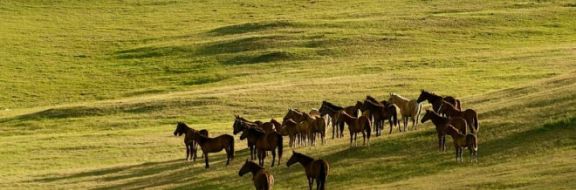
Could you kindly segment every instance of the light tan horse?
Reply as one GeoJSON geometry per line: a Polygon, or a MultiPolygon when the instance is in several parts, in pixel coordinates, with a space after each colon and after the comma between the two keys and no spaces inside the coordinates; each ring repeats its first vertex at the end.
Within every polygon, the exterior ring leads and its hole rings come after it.
{"type": "Polygon", "coordinates": [[[394,104],[398,107],[400,108],[400,114],[401,112],[404,127],[404,131],[407,131],[406,130],[409,118],[412,122],[413,124],[413,129],[417,129],[417,121],[420,114],[421,108],[421,104],[417,103],[417,101],[415,100],[411,100],[394,93],[390,93],[390,97],[388,101],[390,103],[394,104]]]}

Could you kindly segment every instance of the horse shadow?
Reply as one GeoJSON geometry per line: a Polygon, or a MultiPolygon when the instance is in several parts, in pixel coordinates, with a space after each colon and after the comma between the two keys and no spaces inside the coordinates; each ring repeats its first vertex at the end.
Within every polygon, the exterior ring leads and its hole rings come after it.
{"type": "MultiPolygon", "coordinates": [[[[210,177],[211,172],[236,171],[243,163],[243,158],[248,158],[249,154],[248,150],[244,149],[236,152],[235,158],[229,166],[225,166],[225,154],[214,154],[210,155],[210,169],[204,169],[204,158],[198,158],[196,162],[186,161],[183,159],[155,162],[151,162],[133,165],[94,170],[66,175],[56,175],[43,176],[30,181],[38,183],[94,183],[113,184],[92,187],[92,189],[132,189],[155,188],[166,187],[178,189],[213,189],[222,188],[222,184],[218,184],[222,181],[222,176],[210,177]],[[208,176],[208,178],[201,176],[208,176]]],[[[237,172],[226,172],[229,177],[232,181],[238,181],[243,179],[237,177],[237,172]]]]}

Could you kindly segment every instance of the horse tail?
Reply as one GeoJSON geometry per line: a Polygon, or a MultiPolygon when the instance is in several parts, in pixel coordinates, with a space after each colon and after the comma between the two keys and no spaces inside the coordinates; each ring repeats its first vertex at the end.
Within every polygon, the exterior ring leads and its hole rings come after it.
{"type": "Polygon", "coordinates": [[[280,165],[280,161],[282,157],[283,149],[283,137],[281,135],[277,134],[276,133],[277,139],[276,137],[278,149],[278,165],[280,165]]]}
{"type": "Polygon", "coordinates": [[[479,123],[477,114],[475,114],[474,118],[473,116],[474,123],[474,127],[475,129],[473,131],[474,134],[478,133],[479,129],[479,123]]]}
{"type": "Polygon", "coordinates": [[[366,116],[365,118],[365,128],[363,128],[367,131],[367,135],[368,139],[370,138],[371,134],[371,125],[370,118],[369,120],[366,116]]]}
{"type": "Polygon", "coordinates": [[[318,174],[319,175],[317,178],[317,183],[321,184],[318,186],[320,186],[319,190],[324,190],[325,188],[326,180],[328,173],[329,167],[327,163],[323,160],[321,160],[319,170],[320,168],[320,170],[318,174]]]}

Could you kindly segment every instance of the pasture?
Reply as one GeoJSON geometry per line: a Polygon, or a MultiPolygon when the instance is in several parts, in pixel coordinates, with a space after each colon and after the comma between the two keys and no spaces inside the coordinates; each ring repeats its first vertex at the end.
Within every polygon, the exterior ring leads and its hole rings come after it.
{"type": "MultiPolygon", "coordinates": [[[[151,188],[174,189],[253,189],[251,177],[237,175],[249,154],[244,141],[235,136],[236,146],[235,159],[226,168],[224,152],[214,154],[208,170],[200,159],[194,163],[185,161],[183,138],[172,134],[179,120],[196,129],[208,129],[211,135],[231,134],[235,114],[254,120],[282,119],[288,108],[318,109],[324,99],[347,107],[369,95],[384,100],[393,92],[415,100],[422,89],[460,98],[463,107],[476,109],[481,125],[479,140],[478,163],[455,163],[451,137],[447,139],[448,151],[438,153],[436,135],[432,123],[419,124],[416,131],[386,133],[389,125],[384,125],[384,135],[370,138],[370,146],[349,147],[347,128],[343,138],[334,140],[328,134],[326,144],[312,147],[298,147],[293,150],[330,161],[330,173],[326,185],[327,189],[440,189],[472,188],[487,189],[574,189],[576,183],[576,74],[576,3],[569,1],[456,1],[452,0],[330,1],[203,1],[169,0],[74,1],[0,0],[0,189],[134,189],[151,188]]],[[[279,167],[269,168],[270,158],[266,160],[266,167],[275,177],[274,189],[303,189],[308,186],[301,166],[285,167],[292,152],[285,137],[283,158],[279,167]]],[[[464,160],[470,158],[465,150],[464,160]]]]}

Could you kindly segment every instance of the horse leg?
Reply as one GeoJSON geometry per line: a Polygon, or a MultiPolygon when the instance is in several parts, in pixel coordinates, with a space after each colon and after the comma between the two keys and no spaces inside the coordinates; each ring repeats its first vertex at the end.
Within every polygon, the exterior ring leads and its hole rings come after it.
{"type": "Polygon", "coordinates": [[[308,177],[309,190],[312,190],[312,187],[313,183],[312,178],[308,177]]]}
{"type": "Polygon", "coordinates": [[[351,131],[350,133],[350,145],[352,148],[353,143],[352,145],[353,141],[353,136],[351,131]]]}
{"type": "Polygon", "coordinates": [[[332,139],[336,138],[335,137],[336,127],[334,126],[336,126],[334,121],[332,121],[332,139]]]}
{"type": "Polygon", "coordinates": [[[204,153],[205,163],[205,168],[208,169],[209,167],[209,162],[208,153],[204,153]]]}
{"type": "Polygon", "coordinates": [[[415,117],[414,116],[412,117],[411,118],[413,125],[413,129],[416,130],[417,130],[417,126],[415,117]]]}
{"type": "Polygon", "coordinates": [[[272,163],[271,167],[274,167],[276,156],[276,154],[275,149],[272,149],[271,153],[272,151],[272,163]]]}
{"type": "Polygon", "coordinates": [[[190,148],[188,144],[185,144],[186,150],[186,156],[185,160],[189,161],[190,159],[189,158],[190,152],[190,148]]]}

